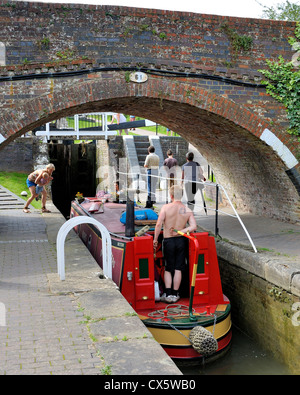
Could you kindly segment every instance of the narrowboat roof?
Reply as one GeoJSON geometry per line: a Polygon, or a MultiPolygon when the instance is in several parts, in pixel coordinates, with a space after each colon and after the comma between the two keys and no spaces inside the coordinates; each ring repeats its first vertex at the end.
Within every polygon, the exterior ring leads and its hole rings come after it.
{"type": "MultiPolygon", "coordinates": [[[[80,207],[84,210],[86,214],[91,216],[103,224],[107,229],[111,233],[116,235],[125,236],[125,226],[120,220],[121,216],[126,210],[126,204],[110,202],[103,203],[99,200],[94,198],[87,198],[82,202],[80,203],[80,207]],[[93,209],[98,207],[96,211],[93,209]]],[[[145,223],[137,224],[136,222],[135,226],[136,230],[137,230],[145,225],[147,221],[145,223]]],[[[134,210],[144,210],[141,207],[135,206],[134,210]]]]}

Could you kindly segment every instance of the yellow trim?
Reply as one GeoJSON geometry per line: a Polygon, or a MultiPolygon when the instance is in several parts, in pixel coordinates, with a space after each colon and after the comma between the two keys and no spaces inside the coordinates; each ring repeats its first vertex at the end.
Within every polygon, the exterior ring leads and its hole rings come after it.
{"type": "Polygon", "coordinates": [[[197,271],[197,266],[198,266],[197,264],[193,264],[193,269],[192,280],[191,287],[195,287],[195,283],[197,271]]]}
{"type": "MultiPolygon", "coordinates": [[[[172,328],[168,329],[156,328],[148,327],[148,329],[152,334],[156,341],[163,345],[174,346],[181,346],[190,345],[188,338],[191,330],[183,330],[179,329],[182,334],[172,328]]],[[[231,327],[231,316],[230,314],[226,319],[215,325],[214,336],[217,340],[227,334],[231,327]]],[[[212,333],[214,326],[212,325],[204,328],[212,333]]]]}

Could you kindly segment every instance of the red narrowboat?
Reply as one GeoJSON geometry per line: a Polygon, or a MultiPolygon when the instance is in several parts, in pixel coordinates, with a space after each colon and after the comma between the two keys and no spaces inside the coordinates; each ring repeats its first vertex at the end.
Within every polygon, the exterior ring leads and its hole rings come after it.
{"type": "MultiPolygon", "coordinates": [[[[163,290],[164,259],[161,246],[163,237],[161,233],[157,250],[153,252],[153,240],[155,221],[151,220],[135,220],[133,227],[135,233],[129,236],[125,226],[120,220],[121,216],[126,210],[126,204],[100,201],[96,198],[86,198],[83,202],[73,201],[71,207],[71,217],[80,216],[89,216],[94,218],[107,228],[111,236],[112,252],[112,279],[119,288],[121,293],[136,312],[141,320],[172,359],[177,360],[211,360],[223,354],[230,347],[232,334],[231,329],[231,308],[229,299],[223,294],[214,237],[205,232],[197,232],[187,235],[187,262],[180,290],[180,300],[172,305],[159,300],[163,290]],[[137,232],[148,223],[146,232],[137,232]]],[[[75,229],[101,268],[102,266],[102,247],[101,232],[92,224],[80,224],[75,229]]],[[[134,207],[134,217],[142,209],[134,207]]]]}

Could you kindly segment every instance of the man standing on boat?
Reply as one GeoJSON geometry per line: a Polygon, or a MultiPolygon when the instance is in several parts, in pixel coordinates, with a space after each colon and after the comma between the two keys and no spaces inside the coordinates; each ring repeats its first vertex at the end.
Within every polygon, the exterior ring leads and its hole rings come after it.
{"type": "Polygon", "coordinates": [[[192,211],[181,202],[182,194],[182,187],[175,185],[170,188],[170,193],[171,203],[166,204],[162,207],[156,224],[153,243],[154,250],[156,250],[158,243],[158,238],[163,225],[163,251],[165,262],[165,272],[164,276],[165,286],[165,291],[160,300],[169,303],[176,303],[180,298],[178,293],[182,278],[182,271],[184,270],[186,263],[186,246],[187,240],[184,236],[180,236],[177,231],[184,233],[196,231],[197,227],[196,221],[192,211]]]}

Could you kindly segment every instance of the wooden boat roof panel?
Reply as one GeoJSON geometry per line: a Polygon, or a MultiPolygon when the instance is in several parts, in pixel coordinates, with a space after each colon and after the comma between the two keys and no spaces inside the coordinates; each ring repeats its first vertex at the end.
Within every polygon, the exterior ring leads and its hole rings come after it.
{"type": "MultiPolygon", "coordinates": [[[[102,204],[99,212],[90,212],[91,216],[101,223],[107,228],[109,232],[121,234],[125,234],[125,226],[120,222],[120,218],[123,212],[126,211],[126,204],[110,203],[109,201],[108,203],[102,204]]],[[[80,205],[88,212],[90,208],[95,201],[85,201],[80,205]]]]}

